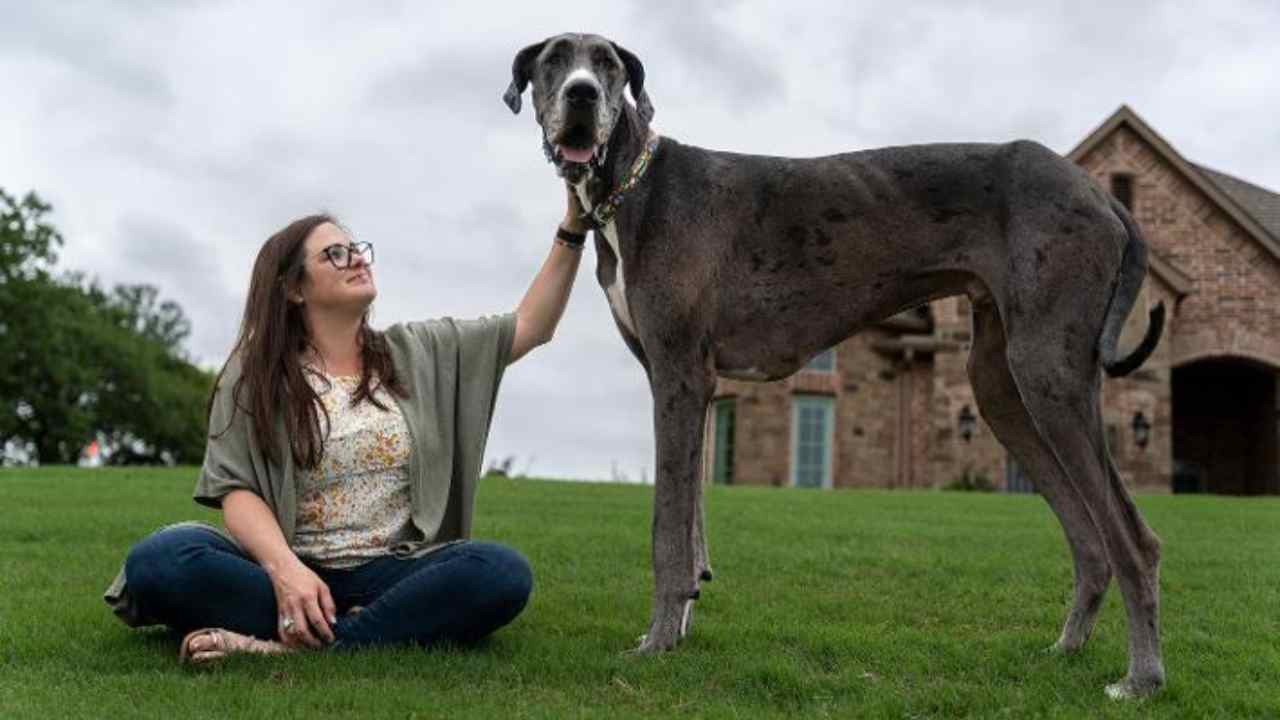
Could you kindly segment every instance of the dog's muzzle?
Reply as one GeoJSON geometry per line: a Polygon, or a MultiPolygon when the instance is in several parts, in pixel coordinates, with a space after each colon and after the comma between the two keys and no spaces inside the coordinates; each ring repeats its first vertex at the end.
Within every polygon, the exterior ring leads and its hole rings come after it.
{"type": "Polygon", "coordinates": [[[593,149],[579,150],[566,147],[562,145],[554,145],[544,137],[543,142],[543,149],[546,159],[556,167],[557,174],[574,184],[577,184],[603,166],[607,155],[608,146],[603,144],[593,149]]]}
{"type": "Polygon", "coordinates": [[[556,166],[559,174],[575,183],[603,164],[612,117],[607,108],[603,90],[594,78],[580,70],[574,73],[558,93],[556,110],[544,136],[544,151],[548,160],[556,166]]]}

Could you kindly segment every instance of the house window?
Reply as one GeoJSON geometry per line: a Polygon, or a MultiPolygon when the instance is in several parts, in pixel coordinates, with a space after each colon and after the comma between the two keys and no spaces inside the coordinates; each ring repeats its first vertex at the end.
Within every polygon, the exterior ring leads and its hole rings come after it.
{"type": "Polygon", "coordinates": [[[1132,176],[1125,174],[1113,174],[1111,177],[1111,192],[1128,210],[1133,211],[1133,189],[1132,176]]]}
{"type": "Polygon", "coordinates": [[[823,488],[832,486],[832,454],[834,419],[834,399],[826,396],[796,395],[792,399],[791,478],[792,486],[823,488]]]}
{"type": "Polygon", "coordinates": [[[834,372],[835,368],[835,348],[828,348],[815,356],[805,365],[803,369],[808,371],[827,372],[834,372]]]}
{"type": "Polygon", "coordinates": [[[734,476],[735,420],[735,398],[727,398],[714,401],[713,470],[712,480],[716,484],[732,484],[734,476]]]}

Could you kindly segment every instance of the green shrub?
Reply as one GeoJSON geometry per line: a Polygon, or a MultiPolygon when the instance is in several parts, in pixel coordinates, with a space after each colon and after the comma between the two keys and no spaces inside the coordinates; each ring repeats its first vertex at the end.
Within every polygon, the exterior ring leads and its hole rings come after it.
{"type": "Polygon", "coordinates": [[[944,485],[942,489],[954,491],[968,491],[989,492],[996,491],[996,487],[985,472],[974,472],[971,467],[966,467],[962,473],[950,482],[944,485]]]}

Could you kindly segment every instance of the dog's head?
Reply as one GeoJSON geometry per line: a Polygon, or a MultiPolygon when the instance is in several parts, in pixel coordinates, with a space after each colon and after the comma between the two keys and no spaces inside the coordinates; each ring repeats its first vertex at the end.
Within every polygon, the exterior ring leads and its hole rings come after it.
{"type": "Polygon", "coordinates": [[[532,98],[537,120],[543,131],[544,147],[559,173],[571,182],[579,182],[603,161],[610,137],[625,106],[624,87],[630,84],[639,117],[646,125],[653,115],[653,108],[644,89],[644,68],[636,55],[598,35],[562,34],[527,47],[517,53],[512,66],[512,80],[503,98],[514,114],[520,111],[524,89],[532,83],[532,98]]]}

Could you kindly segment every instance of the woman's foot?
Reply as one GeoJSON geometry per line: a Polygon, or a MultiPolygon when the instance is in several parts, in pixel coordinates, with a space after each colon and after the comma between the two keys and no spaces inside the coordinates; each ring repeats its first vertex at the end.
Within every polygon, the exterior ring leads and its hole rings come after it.
{"type": "Polygon", "coordinates": [[[184,637],[180,646],[179,659],[183,664],[201,665],[220,660],[232,654],[246,653],[261,654],[278,654],[292,652],[292,649],[278,642],[259,639],[220,628],[207,628],[191,632],[184,637]]]}

